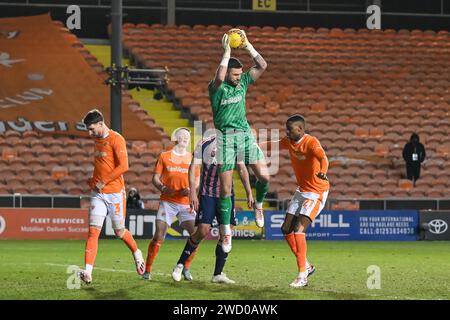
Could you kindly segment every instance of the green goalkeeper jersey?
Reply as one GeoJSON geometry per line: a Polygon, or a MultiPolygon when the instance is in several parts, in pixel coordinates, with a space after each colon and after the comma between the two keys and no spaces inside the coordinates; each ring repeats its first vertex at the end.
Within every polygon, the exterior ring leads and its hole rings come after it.
{"type": "Polygon", "coordinates": [[[242,74],[239,85],[235,87],[229,84],[224,81],[215,91],[213,87],[212,88],[213,82],[211,81],[208,86],[209,95],[212,108],[214,122],[215,128],[223,132],[230,129],[238,129],[246,131],[251,131],[246,116],[245,97],[249,84],[255,83],[248,71],[242,74]]]}

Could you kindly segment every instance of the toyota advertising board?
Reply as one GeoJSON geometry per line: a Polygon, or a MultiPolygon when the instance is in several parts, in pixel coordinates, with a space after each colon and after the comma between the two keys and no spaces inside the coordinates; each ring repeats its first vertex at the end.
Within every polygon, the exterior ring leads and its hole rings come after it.
{"type": "Polygon", "coordinates": [[[420,211],[420,225],[428,225],[423,235],[423,240],[450,240],[450,211],[420,211]]]}
{"type": "MultiPolygon", "coordinates": [[[[413,241],[418,239],[418,211],[399,211],[395,210],[381,211],[368,211],[323,211],[315,220],[308,229],[306,234],[309,240],[374,240],[389,241],[393,240],[406,241],[413,241]]],[[[285,214],[284,212],[276,211],[267,211],[265,215],[265,238],[268,240],[280,240],[284,239],[281,229],[285,214]]]]}

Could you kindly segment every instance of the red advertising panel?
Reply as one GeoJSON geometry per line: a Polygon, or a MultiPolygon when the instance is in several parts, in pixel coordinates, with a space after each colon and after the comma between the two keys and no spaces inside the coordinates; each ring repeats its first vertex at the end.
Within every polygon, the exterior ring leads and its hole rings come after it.
{"type": "Polygon", "coordinates": [[[88,232],[88,209],[42,209],[38,208],[34,209],[14,209],[0,208],[0,239],[86,239],[88,232]]]}

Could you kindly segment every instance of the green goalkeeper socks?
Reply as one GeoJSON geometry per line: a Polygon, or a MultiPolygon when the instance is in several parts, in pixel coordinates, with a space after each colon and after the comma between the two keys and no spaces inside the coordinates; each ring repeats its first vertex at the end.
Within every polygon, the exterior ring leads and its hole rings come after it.
{"type": "Polygon", "coordinates": [[[270,184],[261,182],[258,180],[255,185],[256,189],[256,202],[261,203],[263,202],[266,195],[269,189],[269,185],[270,184]]]}
{"type": "Polygon", "coordinates": [[[218,218],[218,220],[219,224],[228,225],[230,224],[232,205],[231,196],[228,197],[220,197],[219,200],[219,210],[220,214],[218,218]]]}

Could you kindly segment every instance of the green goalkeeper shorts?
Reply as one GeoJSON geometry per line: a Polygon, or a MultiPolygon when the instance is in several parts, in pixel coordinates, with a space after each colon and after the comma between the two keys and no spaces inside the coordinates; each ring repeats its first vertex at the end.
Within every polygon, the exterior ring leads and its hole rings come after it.
{"type": "Polygon", "coordinates": [[[264,155],[251,132],[240,130],[233,131],[227,131],[221,134],[219,133],[217,137],[217,159],[219,167],[219,172],[225,172],[230,170],[234,170],[236,163],[254,164],[259,160],[264,159],[264,155]]]}

